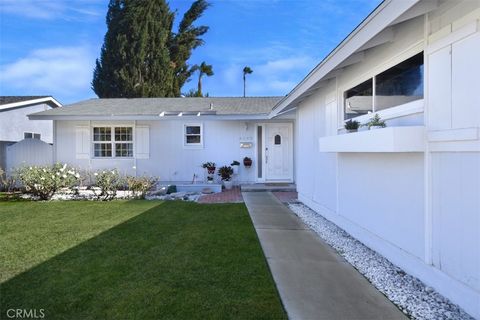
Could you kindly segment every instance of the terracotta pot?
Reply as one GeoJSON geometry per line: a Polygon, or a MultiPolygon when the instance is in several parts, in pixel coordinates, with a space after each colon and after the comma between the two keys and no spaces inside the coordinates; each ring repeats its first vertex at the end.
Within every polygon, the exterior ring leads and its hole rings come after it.
{"type": "Polygon", "coordinates": [[[216,167],[207,167],[207,170],[208,174],[214,174],[216,169],[216,167]]]}
{"type": "Polygon", "coordinates": [[[245,167],[251,167],[252,163],[252,160],[244,159],[243,162],[245,167]]]}

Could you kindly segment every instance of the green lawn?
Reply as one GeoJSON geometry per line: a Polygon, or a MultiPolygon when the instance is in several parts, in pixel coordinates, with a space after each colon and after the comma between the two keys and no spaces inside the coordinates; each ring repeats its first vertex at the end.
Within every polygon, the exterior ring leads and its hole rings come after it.
{"type": "Polygon", "coordinates": [[[4,318],[8,308],[44,309],[46,319],[282,319],[286,317],[244,204],[226,204],[206,205],[180,202],[131,201],[97,202],[0,202],[0,319],[4,318]]]}

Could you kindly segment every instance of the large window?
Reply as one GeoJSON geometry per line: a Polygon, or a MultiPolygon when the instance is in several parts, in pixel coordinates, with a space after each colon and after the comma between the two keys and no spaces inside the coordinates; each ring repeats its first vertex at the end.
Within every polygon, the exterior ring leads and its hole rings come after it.
{"type": "Polygon", "coordinates": [[[404,61],[345,92],[345,119],[348,119],[365,114],[369,112],[374,112],[404,104],[416,100],[423,99],[423,83],[424,75],[423,52],[404,61]]]}
{"type": "Polygon", "coordinates": [[[108,157],[128,158],[133,156],[133,127],[93,127],[93,138],[94,156],[99,158],[108,157]]]}
{"type": "Polygon", "coordinates": [[[199,146],[203,145],[202,136],[202,126],[199,124],[188,124],[184,126],[184,145],[187,146],[199,146]]]}

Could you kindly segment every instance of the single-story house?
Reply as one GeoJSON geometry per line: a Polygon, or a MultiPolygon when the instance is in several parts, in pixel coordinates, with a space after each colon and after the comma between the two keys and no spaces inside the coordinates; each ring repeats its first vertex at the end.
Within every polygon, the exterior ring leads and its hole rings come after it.
{"type": "Polygon", "coordinates": [[[162,99],[103,99],[84,101],[71,106],[30,115],[31,119],[54,120],[55,160],[92,168],[115,167],[158,176],[166,180],[192,181],[193,174],[202,175],[201,163],[207,161],[226,164],[247,156],[253,158],[252,168],[241,167],[240,181],[250,183],[276,181],[296,183],[300,200],[409,273],[433,287],[475,317],[480,319],[480,101],[478,76],[480,72],[480,1],[408,0],[385,0],[286,96],[281,98],[184,98],[162,99]],[[350,119],[366,123],[375,113],[386,121],[387,128],[371,130],[361,126],[359,132],[347,133],[343,126],[350,119]]]}
{"type": "Polygon", "coordinates": [[[271,120],[268,115],[282,97],[243,97],[241,98],[148,98],[126,99],[92,99],[73,104],[60,109],[46,111],[30,115],[30,119],[48,119],[54,121],[54,161],[67,163],[83,169],[94,170],[109,168],[117,168],[121,173],[154,176],[165,182],[180,182],[205,181],[205,172],[201,165],[206,162],[214,162],[218,166],[229,165],[234,161],[242,162],[245,157],[253,158],[253,164],[250,168],[240,165],[236,183],[275,182],[294,182],[293,157],[293,128],[294,112],[271,120]]]}
{"type": "Polygon", "coordinates": [[[0,96],[0,168],[6,169],[6,152],[8,146],[24,139],[36,139],[45,141],[47,143],[53,143],[53,138],[52,121],[29,121],[27,115],[33,113],[57,108],[63,106],[51,96],[0,96]]]}

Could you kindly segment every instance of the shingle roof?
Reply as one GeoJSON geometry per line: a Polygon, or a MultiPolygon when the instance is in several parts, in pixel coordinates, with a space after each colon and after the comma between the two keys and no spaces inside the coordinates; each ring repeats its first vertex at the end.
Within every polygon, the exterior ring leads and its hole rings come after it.
{"type": "Polygon", "coordinates": [[[108,116],[112,115],[117,116],[139,116],[158,115],[163,112],[189,112],[214,111],[218,115],[255,115],[268,114],[282,97],[213,97],[197,98],[184,97],[180,98],[136,98],[128,99],[124,98],[94,99],[86,100],[59,108],[49,110],[34,114],[36,116],[108,116]]]}
{"type": "Polygon", "coordinates": [[[44,98],[51,97],[49,96],[0,96],[0,105],[3,105],[13,103],[26,101],[44,98]]]}

